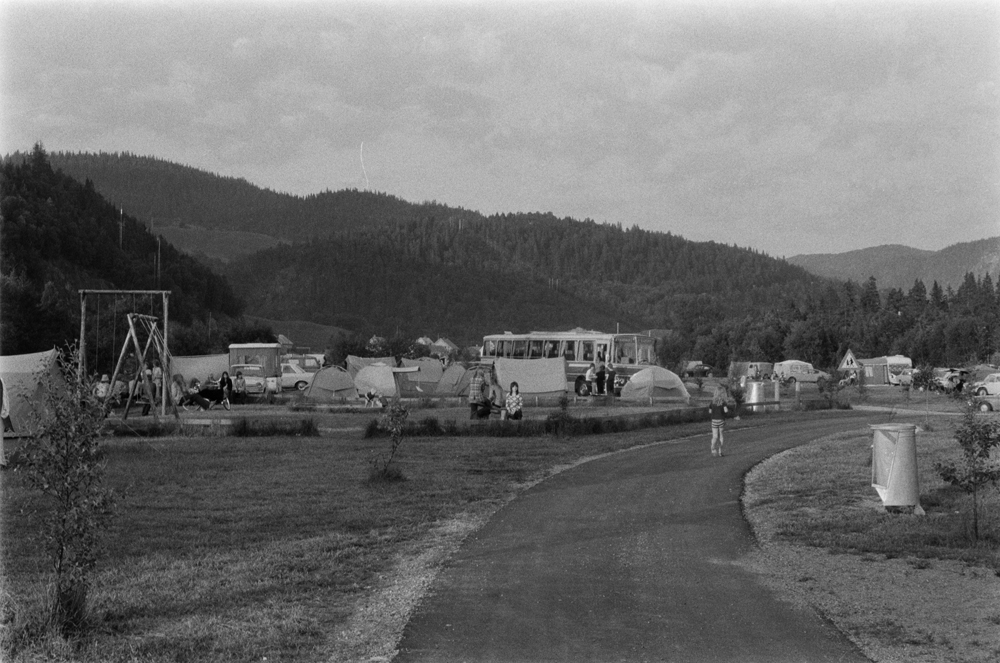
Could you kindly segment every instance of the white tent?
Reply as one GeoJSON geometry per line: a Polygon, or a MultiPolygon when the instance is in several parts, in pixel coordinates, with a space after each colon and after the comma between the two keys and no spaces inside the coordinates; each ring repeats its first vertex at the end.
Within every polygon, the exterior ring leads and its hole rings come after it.
{"type": "Polygon", "coordinates": [[[566,362],[564,356],[556,358],[541,358],[528,360],[497,358],[494,363],[499,383],[505,393],[509,390],[510,382],[517,382],[521,395],[543,396],[563,394],[567,391],[566,362]]]}
{"type": "Polygon", "coordinates": [[[43,416],[45,384],[64,385],[57,363],[58,352],[54,349],[44,352],[0,357],[0,375],[7,393],[11,422],[15,432],[7,434],[15,436],[25,434],[37,416],[43,416]]]}
{"type": "Polygon", "coordinates": [[[354,382],[357,394],[362,396],[368,393],[372,392],[384,397],[390,398],[399,394],[392,367],[379,363],[365,366],[359,369],[354,378],[354,382]]]}
{"type": "Polygon", "coordinates": [[[434,394],[437,396],[466,396],[468,388],[471,377],[470,373],[465,367],[458,363],[454,363],[447,367],[444,371],[441,378],[435,386],[434,394]]]}
{"type": "Polygon", "coordinates": [[[639,371],[625,384],[621,391],[621,398],[627,400],[677,399],[687,401],[691,399],[680,377],[663,367],[653,366],[639,371]]]}
{"type": "Polygon", "coordinates": [[[312,382],[305,394],[305,399],[322,402],[335,402],[356,396],[356,390],[354,381],[346,370],[337,366],[331,366],[322,369],[316,373],[312,382]]]}

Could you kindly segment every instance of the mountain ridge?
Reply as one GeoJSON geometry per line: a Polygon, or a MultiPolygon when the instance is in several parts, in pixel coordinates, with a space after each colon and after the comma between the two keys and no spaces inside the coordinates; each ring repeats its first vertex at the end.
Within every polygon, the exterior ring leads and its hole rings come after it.
{"type": "Polygon", "coordinates": [[[918,249],[899,244],[882,245],[835,254],[803,254],[787,258],[788,262],[801,267],[821,277],[862,282],[874,277],[880,289],[896,288],[909,289],[918,279],[929,286],[935,281],[943,288],[957,288],[963,281],[967,272],[979,277],[989,274],[995,281],[1000,273],[1000,236],[950,245],[938,251],[918,249]]]}

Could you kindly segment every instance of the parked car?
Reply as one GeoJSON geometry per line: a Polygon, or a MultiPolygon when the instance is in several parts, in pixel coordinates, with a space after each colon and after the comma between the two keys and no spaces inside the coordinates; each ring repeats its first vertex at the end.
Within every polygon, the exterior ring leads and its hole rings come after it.
{"type": "Polygon", "coordinates": [[[237,372],[242,373],[246,386],[248,395],[260,395],[264,393],[266,389],[266,378],[263,366],[255,364],[234,364],[230,366],[230,372],[231,379],[235,379],[237,372]]]}
{"type": "Polygon", "coordinates": [[[914,375],[919,373],[919,369],[907,368],[900,371],[898,374],[890,372],[888,378],[890,384],[897,386],[911,386],[913,383],[914,375]]]}
{"type": "Polygon", "coordinates": [[[774,364],[774,373],[779,379],[793,383],[797,382],[810,383],[818,383],[829,382],[831,378],[830,374],[820,370],[815,369],[810,363],[796,360],[789,360],[774,364]]]}
{"type": "Polygon", "coordinates": [[[983,380],[973,383],[971,386],[972,393],[978,396],[995,395],[1000,395],[1000,373],[994,373],[986,376],[983,380]]]}
{"type": "Polygon", "coordinates": [[[290,363],[281,363],[281,383],[282,389],[296,389],[303,392],[312,382],[316,373],[309,372],[300,367],[299,365],[290,363]]]}
{"type": "Polygon", "coordinates": [[[719,372],[716,369],[709,365],[705,364],[695,364],[687,367],[685,371],[685,377],[693,378],[704,377],[710,378],[719,372]]]}
{"type": "Polygon", "coordinates": [[[945,368],[934,369],[934,377],[931,383],[931,390],[950,391],[956,390],[962,391],[969,378],[970,373],[967,369],[945,368]]]}

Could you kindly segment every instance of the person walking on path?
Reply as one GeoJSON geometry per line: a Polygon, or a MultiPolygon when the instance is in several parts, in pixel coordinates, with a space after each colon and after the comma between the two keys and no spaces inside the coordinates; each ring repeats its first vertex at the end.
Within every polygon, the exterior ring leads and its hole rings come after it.
{"type": "Polygon", "coordinates": [[[2,401],[2,410],[0,410],[0,469],[4,469],[8,466],[4,450],[4,439],[8,431],[8,427],[13,430],[10,420],[10,410],[8,393],[3,381],[0,377],[0,401],[2,401]]]}
{"type": "Polygon", "coordinates": [[[712,401],[709,407],[709,411],[711,416],[711,452],[713,456],[723,456],[723,450],[725,419],[729,414],[730,410],[726,401],[725,392],[720,386],[715,389],[712,401]]]}
{"type": "Polygon", "coordinates": [[[506,416],[507,420],[521,420],[523,416],[523,399],[519,391],[519,386],[517,382],[511,382],[505,402],[506,416]]]}

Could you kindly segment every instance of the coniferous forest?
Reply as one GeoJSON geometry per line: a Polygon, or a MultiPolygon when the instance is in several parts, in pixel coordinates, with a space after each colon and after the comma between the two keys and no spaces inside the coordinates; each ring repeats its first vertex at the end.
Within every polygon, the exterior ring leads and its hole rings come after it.
{"type": "Polygon", "coordinates": [[[957,289],[917,280],[908,288],[880,288],[874,277],[857,282],[821,278],[760,252],[712,242],[693,242],[675,235],[534,213],[487,216],[437,203],[412,204],[385,194],[354,191],[325,193],[303,198],[262,190],[245,181],[220,177],[164,161],[126,155],[58,155],[58,162],[72,165],[77,180],[55,169],[39,145],[33,153],[6,158],[3,169],[3,353],[46,348],[78,333],[77,287],[156,288],[152,259],[158,240],[146,227],[165,222],[264,233],[289,242],[208,269],[161,240],[160,287],[172,290],[171,319],[178,320],[177,345],[192,353],[269,333],[241,321],[240,313],[276,320],[301,320],[342,327],[363,338],[374,334],[390,337],[445,336],[463,345],[478,343],[484,333],[582,327],[613,331],[668,330],[658,347],[664,365],[688,359],[723,367],[733,360],[803,359],[825,369],[834,366],[849,347],[858,356],[905,354],[917,364],[945,365],[997,360],[1000,343],[1000,298],[995,274],[967,275],[957,289]],[[130,196],[125,215],[101,194],[118,203],[130,196]]]}

